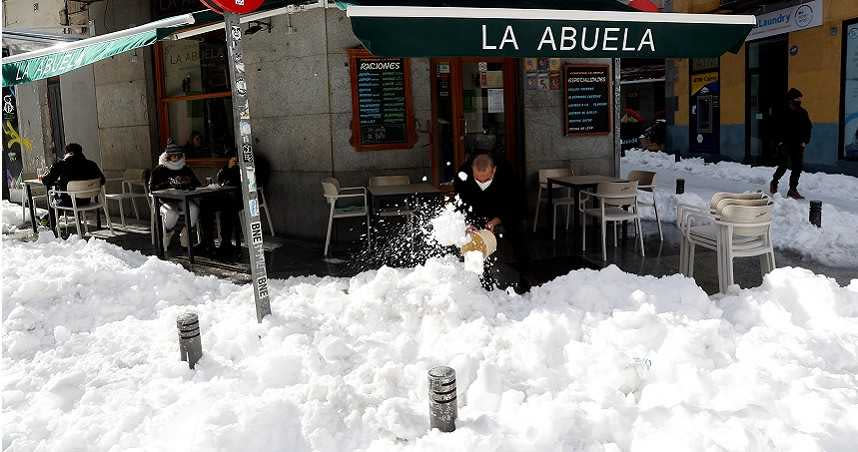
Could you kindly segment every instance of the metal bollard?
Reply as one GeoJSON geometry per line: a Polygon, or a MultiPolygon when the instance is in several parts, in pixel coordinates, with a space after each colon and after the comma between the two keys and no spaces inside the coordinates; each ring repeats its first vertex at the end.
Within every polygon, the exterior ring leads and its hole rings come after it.
{"type": "Polygon", "coordinates": [[[446,366],[439,366],[430,369],[428,373],[429,387],[430,411],[430,428],[436,428],[443,432],[451,432],[455,430],[455,423],[457,416],[457,406],[456,379],[455,370],[446,366]]]}
{"type": "Polygon", "coordinates": [[[821,227],[822,207],[822,202],[818,200],[810,200],[809,222],[817,227],[821,227]]]}
{"type": "Polygon", "coordinates": [[[677,178],[676,181],[676,194],[683,194],[685,190],[685,180],[682,178],[677,178]]]}
{"type": "Polygon", "coordinates": [[[191,369],[194,369],[195,365],[202,356],[199,322],[197,314],[192,312],[186,312],[181,314],[177,318],[177,323],[179,339],[180,359],[188,362],[191,369]]]}

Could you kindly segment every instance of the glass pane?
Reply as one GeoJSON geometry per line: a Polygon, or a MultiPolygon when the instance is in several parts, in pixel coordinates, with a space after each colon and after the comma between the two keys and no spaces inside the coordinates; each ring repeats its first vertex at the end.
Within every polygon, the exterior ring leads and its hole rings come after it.
{"type": "Polygon", "coordinates": [[[168,102],[168,112],[170,124],[170,131],[175,143],[185,146],[185,152],[189,158],[212,157],[224,156],[228,150],[234,148],[234,140],[231,96],[219,98],[185,101],[168,102]]]}
{"type": "Polygon", "coordinates": [[[454,120],[453,115],[451,83],[451,63],[447,61],[440,61],[433,66],[436,74],[436,97],[435,101],[436,109],[436,140],[438,153],[436,157],[436,164],[439,169],[439,183],[452,182],[456,170],[454,134],[453,130],[454,120]]]}
{"type": "Polygon", "coordinates": [[[464,117],[464,141],[466,154],[470,154],[476,151],[491,151],[499,155],[505,155],[505,93],[503,71],[503,63],[477,62],[470,62],[462,65],[464,117]]]}
{"type": "Polygon", "coordinates": [[[229,89],[224,33],[220,31],[207,33],[194,38],[163,42],[163,60],[165,87],[165,96],[170,97],[228,91],[229,89]]]}

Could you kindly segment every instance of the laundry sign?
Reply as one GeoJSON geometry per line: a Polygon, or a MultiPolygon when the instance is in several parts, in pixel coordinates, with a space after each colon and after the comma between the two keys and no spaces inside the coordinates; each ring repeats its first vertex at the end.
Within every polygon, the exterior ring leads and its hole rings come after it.
{"type": "Polygon", "coordinates": [[[822,25],[823,15],[823,0],[814,0],[808,2],[775,11],[757,16],[757,24],[751,31],[746,40],[750,41],[767,37],[815,27],[822,25]]]}

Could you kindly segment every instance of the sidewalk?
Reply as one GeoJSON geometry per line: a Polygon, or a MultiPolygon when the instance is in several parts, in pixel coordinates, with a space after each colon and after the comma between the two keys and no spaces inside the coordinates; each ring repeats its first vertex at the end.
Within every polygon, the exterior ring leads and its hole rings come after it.
{"type": "MultiPolygon", "coordinates": [[[[858,219],[858,177],[820,173],[803,173],[799,189],[807,199],[799,201],[783,197],[787,187],[788,176],[782,179],[780,193],[774,197],[775,205],[774,240],[777,249],[795,252],[805,258],[831,267],[852,268],[858,275],[858,241],[855,236],[858,219]],[[822,228],[817,228],[808,222],[810,199],[823,201],[822,228]]],[[[673,155],[643,151],[628,151],[621,164],[621,173],[625,175],[632,170],[645,170],[657,172],[659,211],[662,221],[675,222],[675,207],[678,201],[704,206],[715,192],[723,191],[736,192],[761,190],[767,193],[774,167],[756,167],[730,162],[707,164],[698,158],[684,160],[675,164],[673,155]],[[679,197],[674,196],[676,178],[685,178],[685,194],[679,197]]],[[[645,218],[654,218],[651,209],[642,209],[645,218]]]]}

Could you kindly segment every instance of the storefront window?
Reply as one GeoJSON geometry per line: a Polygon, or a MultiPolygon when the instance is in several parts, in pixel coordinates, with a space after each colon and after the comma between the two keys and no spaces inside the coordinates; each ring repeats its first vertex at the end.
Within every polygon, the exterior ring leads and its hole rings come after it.
{"type": "Polygon", "coordinates": [[[841,158],[852,160],[858,160],[858,18],[844,23],[843,31],[843,55],[842,94],[843,116],[841,124],[841,135],[842,151],[841,158]]]}
{"type": "Polygon", "coordinates": [[[162,146],[169,140],[185,147],[189,159],[208,159],[222,157],[234,146],[232,107],[223,31],[215,31],[189,39],[163,42],[159,49],[159,114],[162,146]]]}

